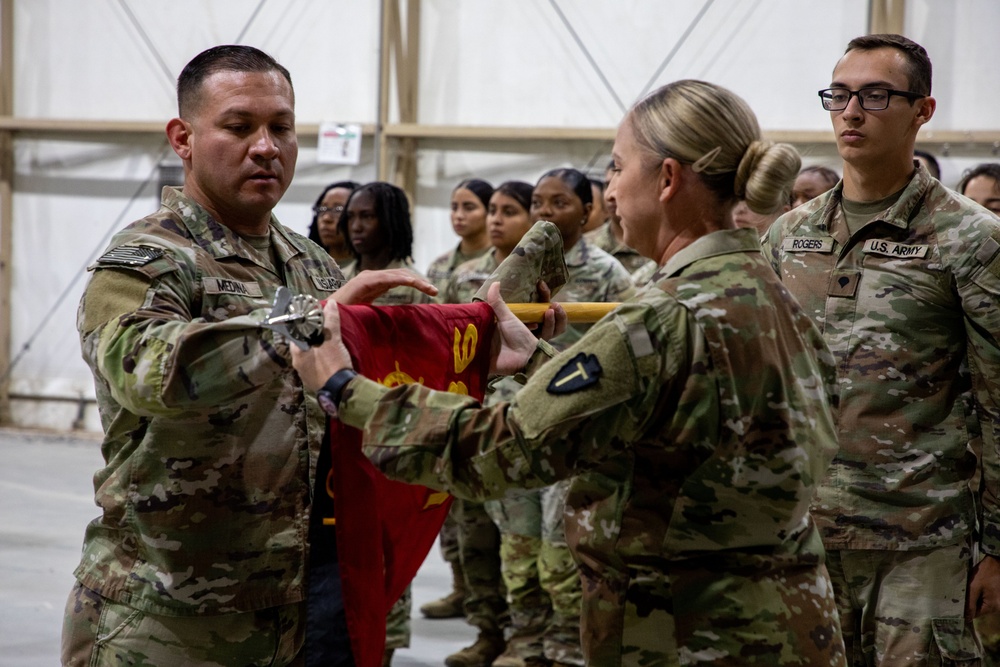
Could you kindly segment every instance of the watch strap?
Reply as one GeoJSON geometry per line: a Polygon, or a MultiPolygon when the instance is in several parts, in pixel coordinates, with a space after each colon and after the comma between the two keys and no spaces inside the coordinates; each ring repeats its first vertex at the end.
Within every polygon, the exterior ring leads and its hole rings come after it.
{"type": "Polygon", "coordinates": [[[320,390],[317,391],[317,400],[324,411],[331,416],[336,417],[338,413],[338,406],[344,389],[347,384],[359,374],[351,368],[346,368],[338,371],[331,376],[320,390]]]}

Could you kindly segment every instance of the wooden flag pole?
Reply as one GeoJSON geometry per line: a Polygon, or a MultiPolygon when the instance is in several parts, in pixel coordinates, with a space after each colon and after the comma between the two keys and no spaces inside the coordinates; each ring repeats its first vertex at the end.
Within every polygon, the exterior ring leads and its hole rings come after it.
{"type": "MultiPolygon", "coordinates": [[[[578,303],[561,303],[570,323],[594,323],[621,304],[614,302],[580,302],[578,303]]],[[[508,306],[518,319],[526,323],[536,323],[541,321],[545,312],[550,306],[545,303],[509,303],[508,306]]]]}

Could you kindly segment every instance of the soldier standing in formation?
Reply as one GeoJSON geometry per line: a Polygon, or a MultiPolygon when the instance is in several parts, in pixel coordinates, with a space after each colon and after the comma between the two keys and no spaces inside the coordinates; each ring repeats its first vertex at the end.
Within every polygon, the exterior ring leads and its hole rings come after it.
{"type": "MultiPolygon", "coordinates": [[[[482,502],[455,499],[449,518],[454,518],[456,547],[453,554],[459,561],[452,565],[462,578],[463,600],[459,602],[467,622],[478,629],[478,635],[474,643],[445,658],[445,667],[489,667],[506,649],[505,632],[509,625],[507,591],[502,577],[500,555],[500,534],[482,502]]],[[[438,297],[442,303],[470,303],[484,282],[511,252],[531,226],[529,213],[532,185],[509,180],[492,190],[486,209],[485,227],[491,247],[478,258],[468,260],[452,270],[438,297]]],[[[441,539],[443,553],[446,534],[443,526],[441,539]]]]}
{"type": "Polygon", "coordinates": [[[937,103],[931,95],[931,63],[923,47],[900,35],[871,35],[853,39],[834,69],[831,85],[819,93],[824,108],[829,111],[845,172],[838,186],[780,218],[766,236],[764,249],[775,270],[819,328],[836,359],[840,397],[837,427],[841,446],[814,502],[813,513],[822,531],[849,657],[858,665],[923,665],[979,664],[980,648],[971,627],[974,616],[1000,608],[1000,448],[1000,308],[1000,220],[942,185],[913,160],[917,131],[932,118],[937,103]]]}

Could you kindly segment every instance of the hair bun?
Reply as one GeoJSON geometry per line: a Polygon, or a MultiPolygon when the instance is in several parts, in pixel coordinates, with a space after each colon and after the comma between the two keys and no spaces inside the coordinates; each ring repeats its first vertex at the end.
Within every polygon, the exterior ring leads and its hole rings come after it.
{"type": "Polygon", "coordinates": [[[796,149],[788,144],[778,144],[763,140],[751,141],[738,166],[734,186],[736,196],[740,199],[745,200],[748,207],[755,213],[766,214],[774,213],[790,201],[793,184],[801,165],[801,159],[796,149]]]}

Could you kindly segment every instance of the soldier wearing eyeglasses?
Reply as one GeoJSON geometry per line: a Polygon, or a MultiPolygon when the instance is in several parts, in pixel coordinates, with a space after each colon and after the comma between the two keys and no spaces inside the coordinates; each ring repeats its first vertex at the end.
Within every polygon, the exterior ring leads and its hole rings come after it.
{"type": "Polygon", "coordinates": [[[872,35],[852,40],[834,70],[829,88],[819,91],[823,108],[829,111],[844,166],[844,178],[834,189],[778,219],[765,238],[764,251],[785,283],[820,328],[838,363],[840,450],[814,502],[813,513],[822,530],[848,654],[856,665],[980,665],[981,651],[971,625],[976,616],[1000,608],[1000,464],[997,459],[1000,422],[1000,221],[940,184],[912,159],[917,132],[934,114],[936,102],[931,95],[931,65],[925,49],[900,35],[872,35]]]}

